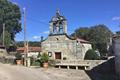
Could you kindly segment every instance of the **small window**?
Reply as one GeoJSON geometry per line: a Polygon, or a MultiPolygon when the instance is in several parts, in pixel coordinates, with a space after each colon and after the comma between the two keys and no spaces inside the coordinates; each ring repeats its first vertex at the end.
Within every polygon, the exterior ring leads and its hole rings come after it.
{"type": "Polygon", "coordinates": [[[48,52],[48,56],[51,57],[52,57],[52,52],[48,52]]]}

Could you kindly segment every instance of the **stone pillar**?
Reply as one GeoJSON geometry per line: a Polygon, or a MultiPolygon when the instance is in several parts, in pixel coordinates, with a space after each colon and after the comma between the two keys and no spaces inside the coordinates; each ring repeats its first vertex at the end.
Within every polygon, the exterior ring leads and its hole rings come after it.
{"type": "Polygon", "coordinates": [[[57,34],[61,32],[59,32],[60,24],[58,21],[55,26],[56,26],[56,32],[57,34]]]}
{"type": "Polygon", "coordinates": [[[63,33],[67,33],[67,21],[63,21],[63,33]]]}
{"type": "Polygon", "coordinates": [[[59,32],[59,28],[60,27],[56,26],[56,31],[57,35],[59,32]]]}
{"type": "Polygon", "coordinates": [[[27,67],[30,67],[30,58],[27,58],[27,67]]]}
{"type": "Polygon", "coordinates": [[[78,66],[76,66],[76,70],[78,70],[78,66]]]}
{"type": "Polygon", "coordinates": [[[70,66],[67,66],[68,71],[70,68],[70,66]]]}
{"type": "Polygon", "coordinates": [[[59,64],[59,69],[61,69],[61,66],[59,64]]]}
{"type": "Polygon", "coordinates": [[[51,35],[53,32],[53,23],[51,21],[49,24],[50,32],[51,35]]]}

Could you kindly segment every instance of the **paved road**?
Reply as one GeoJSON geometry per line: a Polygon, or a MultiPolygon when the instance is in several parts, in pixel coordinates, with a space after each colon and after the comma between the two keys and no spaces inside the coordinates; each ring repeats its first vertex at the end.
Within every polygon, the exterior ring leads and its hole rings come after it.
{"type": "Polygon", "coordinates": [[[42,68],[29,68],[21,66],[12,65],[8,64],[4,64],[0,63],[0,80],[90,80],[90,79],[87,75],[83,70],[74,70],[60,69],[50,68],[46,70],[42,68]]]}
{"type": "Polygon", "coordinates": [[[14,65],[4,64],[0,63],[0,80],[54,80],[49,78],[51,77],[46,76],[48,75],[46,74],[42,71],[38,69],[33,69],[21,66],[14,66],[16,65],[12,66],[14,65]]]}

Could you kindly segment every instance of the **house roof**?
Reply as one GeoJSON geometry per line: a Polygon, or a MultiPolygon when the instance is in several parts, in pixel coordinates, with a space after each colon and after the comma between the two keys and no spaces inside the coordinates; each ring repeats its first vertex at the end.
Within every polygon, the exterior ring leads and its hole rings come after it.
{"type": "MultiPolygon", "coordinates": [[[[40,52],[41,51],[41,47],[28,47],[28,51],[31,52],[40,52]]],[[[24,52],[25,48],[23,47],[18,47],[17,50],[18,51],[24,52]]]]}
{"type": "Polygon", "coordinates": [[[76,39],[76,40],[82,43],[91,43],[89,41],[79,38],[76,39]]]}
{"type": "Polygon", "coordinates": [[[29,51],[39,51],[37,52],[41,51],[41,47],[29,47],[29,49],[28,47],[29,51]]]}
{"type": "Polygon", "coordinates": [[[0,48],[5,49],[5,46],[1,45],[0,44],[0,48]]]}

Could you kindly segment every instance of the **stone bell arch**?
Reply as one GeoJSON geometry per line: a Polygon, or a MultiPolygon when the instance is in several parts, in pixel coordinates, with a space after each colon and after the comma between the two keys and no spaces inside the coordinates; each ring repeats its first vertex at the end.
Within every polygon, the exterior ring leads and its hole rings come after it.
{"type": "Polygon", "coordinates": [[[49,22],[50,34],[50,35],[57,34],[67,34],[67,20],[63,17],[65,16],[61,16],[59,10],[57,10],[56,13],[56,15],[52,17],[51,21],[49,22]]]}

